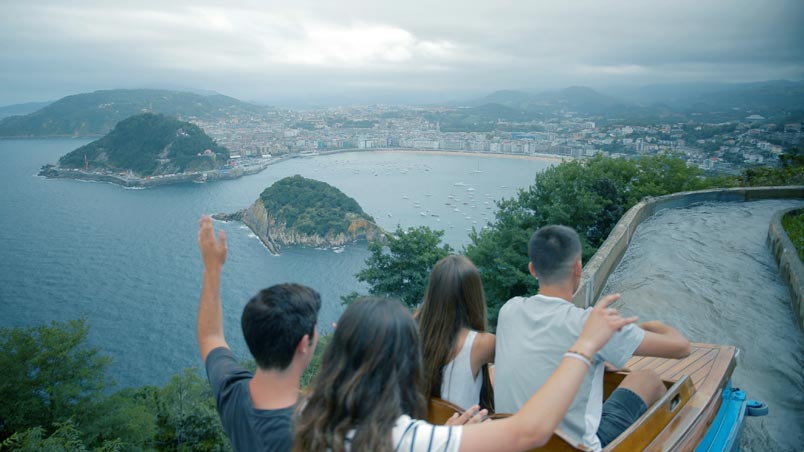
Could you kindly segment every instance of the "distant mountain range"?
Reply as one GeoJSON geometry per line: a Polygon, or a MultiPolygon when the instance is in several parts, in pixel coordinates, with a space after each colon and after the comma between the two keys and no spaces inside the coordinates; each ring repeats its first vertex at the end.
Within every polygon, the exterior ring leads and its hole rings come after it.
{"type": "MultiPolygon", "coordinates": [[[[648,123],[682,121],[693,119],[699,122],[722,122],[741,119],[756,113],[774,122],[804,121],[804,81],[775,80],[762,82],[736,84],[718,83],[693,83],[611,88],[599,91],[583,86],[573,86],[562,90],[537,93],[513,90],[498,91],[481,98],[438,104],[453,109],[445,112],[425,113],[426,118],[440,123],[443,131],[487,131],[498,129],[497,121],[525,122],[553,117],[571,112],[600,121],[626,121],[630,123],[648,123]]],[[[156,89],[119,89],[72,95],[51,103],[32,103],[0,107],[0,138],[55,137],[77,137],[100,136],[108,132],[120,121],[128,117],[146,112],[159,113],[185,120],[195,119],[214,120],[245,114],[264,115],[271,108],[251,104],[220,94],[202,94],[156,89]]]]}
{"type": "Polygon", "coordinates": [[[465,107],[474,114],[478,108],[485,108],[490,105],[498,105],[512,109],[516,116],[529,115],[536,117],[571,111],[582,115],[610,119],[622,119],[652,121],[683,119],[693,116],[710,121],[741,119],[752,114],[758,114],[768,118],[804,117],[804,81],[780,80],[741,84],[728,84],[722,83],[655,85],[639,87],[611,88],[602,93],[587,87],[575,86],[558,91],[537,93],[509,90],[498,91],[479,99],[450,103],[454,107],[465,107]]]}
{"type": "Polygon", "coordinates": [[[187,120],[193,118],[214,119],[242,113],[262,114],[267,111],[266,107],[255,106],[224,95],[202,95],[184,92],[152,89],[120,89],[93,92],[68,96],[23,116],[12,116],[0,119],[0,138],[23,137],[75,137],[100,136],[108,132],[120,121],[131,116],[146,112],[159,113],[187,120]]]}
{"type": "Polygon", "coordinates": [[[0,119],[11,116],[24,115],[34,112],[54,102],[52,101],[45,102],[31,102],[4,106],[0,106],[0,119]]]}

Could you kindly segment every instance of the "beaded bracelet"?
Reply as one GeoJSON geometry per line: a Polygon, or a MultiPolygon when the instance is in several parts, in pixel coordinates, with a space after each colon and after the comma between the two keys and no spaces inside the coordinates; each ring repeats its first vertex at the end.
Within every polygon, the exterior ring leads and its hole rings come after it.
{"type": "Polygon", "coordinates": [[[584,355],[574,351],[569,351],[563,354],[563,356],[573,358],[582,361],[588,368],[592,368],[592,364],[591,360],[584,355]]]}

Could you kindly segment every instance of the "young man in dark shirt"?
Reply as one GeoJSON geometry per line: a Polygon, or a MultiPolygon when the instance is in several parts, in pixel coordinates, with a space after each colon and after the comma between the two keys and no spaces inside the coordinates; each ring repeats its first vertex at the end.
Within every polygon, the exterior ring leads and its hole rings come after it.
{"type": "Polygon", "coordinates": [[[248,302],[243,311],[241,323],[245,340],[257,364],[257,370],[253,374],[238,364],[224,338],[220,296],[220,277],[227,253],[225,234],[221,230],[216,241],[210,217],[204,215],[199,222],[198,244],[204,264],[203,285],[197,320],[197,334],[200,351],[215,398],[222,423],[235,451],[288,451],[292,448],[293,428],[292,415],[298,398],[301,375],[311,360],[318,340],[316,325],[320,302],[320,295],[310,288],[296,284],[280,284],[261,291],[248,302]]]}

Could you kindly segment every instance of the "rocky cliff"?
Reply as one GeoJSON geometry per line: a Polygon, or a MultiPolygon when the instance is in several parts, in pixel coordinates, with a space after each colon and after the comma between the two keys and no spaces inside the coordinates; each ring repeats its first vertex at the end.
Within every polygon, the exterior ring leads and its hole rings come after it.
{"type": "Polygon", "coordinates": [[[340,247],[361,240],[384,240],[386,233],[381,228],[371,221],[370,217],[353,212],[343,212],[343,220],[349,223],[345,230],[339,230],[331,229],[322,234],[318,233],[303,232],[295,227],[288,227],[287,222],[282,220],[277,213],[268,211],[265,200],[262,196],[247,208],[231,214],[216,213],[213,218],[224,221],[240,221],[250,228],[254,233],[272,253],[278,254],[281,247],[295,245],[315,247],[340,247]]]}

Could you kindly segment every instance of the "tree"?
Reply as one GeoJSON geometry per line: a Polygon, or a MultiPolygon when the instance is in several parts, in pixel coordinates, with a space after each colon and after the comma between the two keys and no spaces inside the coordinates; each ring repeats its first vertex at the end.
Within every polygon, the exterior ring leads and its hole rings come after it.
{"type": "Polygon", "coordinates": [[[0,367],[3,371],[3,377],[0,381],[0,416],[2,433],[9,433],[35,427],[49,427],[74,417],[80,419],[100,397],[111,381],[105,374],[111,359],[100,355],[97,349],[85,347],[85,343],[89,328],[84,318],[65,322],[53,322],[48,326],[25,328],[0,328],[0,367]]]}
{"type": "Polygon", "coordinates": [[[435,263],[452,252],[452,248],[448,244],[440,245],[444,232],[421,226],[404,230],[400,227],[392,234],[388,236],[387,242],[372,241],[368,247],[371,254],[365,263],[366,267],[356,274],[358,281],[369,283],[369,292],[374,295],[397,298],[410,307],[415,307],[421,302],[430,271],[435,263]]]}
{"type": "Polygon", "coordinates": [[[494,328],[500,307],[511,297],[534,293],[538,288],[537,282],[528,272],[527,244],[532,233],[542,226],[553,224],[572,226],[578,233],[582,242],[584,262],[588,260],[603,242],[624,213],[645,196],[656,196],[680,191],[695,190],[711,186],[711,182],[702,178],[700,169],[688,167],[681,158],[660,155],[633,160],[605,158],[601,156],[586,160],[578,160],[554,166],[537,175],[535,182],[527,190],[521,190],[516,197],[498,202],[498,210],[492,227],[470,234],[471,242],[465,250],[467,257],[473,261],[481,273],[489,311],[489,323],[494,328]]]}
{"type": "Polygon", "coordinates": [[[156,406],[152,409],[157,413],[159,430],[157,442],[159,451],[228,451],[232,449],[220,421],[209,384],[193,369],[186,369],[181,373],[173,376],[168,383],[154,394],[152,399],[156,406]]]}
{"type": "Polygon", "coordinates": [[[62,423],[56,423],[54,432],[46,437],[45,430],[41,427],[34,427],[14,434],[0,444],[0,449],[4,450],[24,452],[37,452],[41,451],[56,452],[83,452],[87,451],[102,452],[119,452],[125,450],[120,440],[107,441],[101,447],[90,449],[83,441],[80,432],[73,421],[70,419],[62,423]]]}
{"type": "Polygon", "coordinates": [[[804,184],[804,150],[793,148],[787,153],[780,156],[780,168],[775,168],[765,167],[753,169],[746,169],[741,178],[742,184],[748,186],[800,185],[804,184]]]}

